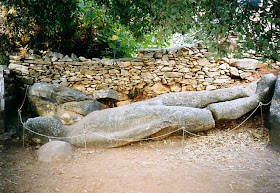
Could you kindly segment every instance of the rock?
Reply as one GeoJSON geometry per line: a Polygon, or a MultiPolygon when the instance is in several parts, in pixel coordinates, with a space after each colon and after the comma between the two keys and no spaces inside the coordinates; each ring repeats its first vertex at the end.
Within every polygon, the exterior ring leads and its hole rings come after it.
{"type": "Polygon", "coordinates": [[[216,121],[225,120],[233,120],[239,118],[249,112],[253,110],[258,106],[259,102],[263,102],[263,103],[267,102],[271,99],[274,86],[276,79],[276,77],[272,74],[267,74],[262,77],[258,82],[256,88],[255,85],[251,85],[247,90],[247,94],[252,93],[252,90],[255,90],[255,93],[248,97],[236,99],[231,101],[227,101],[218,103],[211,104],[206,108],[208,109],[212,112],[214,116],[216,121]]]}
{"type": "MultiPolygon", "coordinates": [[[[80,129],[83,127],[86,133],[87,146],[100,147],[115,147],[124,145],[150,136],[160,131],[164,134],[170,130],[174,131],[183,127],[192,132],[204,131],[214,127],[215,123],[211,113],[209,110],[200,109],[185,107],[175,107],[160,105],[162,104],[156,102],[154,103],[139,102],[120,107],[107,109],[91,113],[81,120],[68,128],[68,136],[74,136],[82,134],[83,130],[80,129]]],[[[71,138],[70,143],[77,146],[84,146],[84,137],[71,138]]]]}
{"type": "Polygon", "coordinates": [[[93,96],[94,99],[113,99],[119,101],[120,99],[119,95],[121,95],[118,92],[112,89],[101,89],[103,90],[98,90],[94,91],[93,96]]]}
{"type": "Polygon", "coordinates": [[[216,86],[212,85],[207,85],[206,87],[206,91],[216,90],[218,88],[216,86]]]}
{"type": "Polygon", "coordinates": [[[86,58],[81,56],[78,58],[81,62],[85,62],[90,61],[90,59],[86,59],[86,58]]]}
{"type": "Polygon", "coordinates": [[[54,115],[52,116],[59,120],[62,124],[67,125],[71,125],[81,120],[84,116],[81,115],[77,113],[71,111],[67,111],[67,110],[61,108],[57,108],[54,115]]]}
{"type": "MultiPolygon", "coordinates": [[[[31,118],[27,120],[24,124],[24,127],[26,127],[32,130],[33,131],[46,136],[57,137],[63,137],[66,135],[64,126],[56,119],[52,117],[37,117],[35,118],[31,118]]],[[[27,130],[26,132],[29,138],[33,141],[35,141],[39,143],[45,143],[49,141],[49,139],[50,138],[38,135],[37,135],[27,130]]]]}
{"type": "Polygon", "coordinates": [[[73,53],[72,52],[71,57],[72,61],[79,61],[79,58],[73,53]]]}
{"type": "Polygon", "coordinates": [[[228,63],[223,63],[225,64],[221,64],[219,67],[220,69],[225,70],[229,69],[229,67],[228,63]]]}
{"type": "Polygon", "coordinates": [[[91,98],[90,97],[80,92],[70,88],[62,86],[63,85],[57,85],[46,83],[36,83],[32,86],[31,86],[28,92],[28,97],[31,103],[33,103],[33,100],[40,100],[49,101],[53,103],[60,104],[62,104],[68,102],[79,101],[88,100],[91,98]]]}
{"type": "Polygon", "coordinates": [[[101,110],[102,108],[102,104],[95,100],[86,100],[84,101],[74,102],[70,102],[62,104],[60,107],[63,109],[74,112],[83,116],[85,116],[90,113],[97,110],[101,110]]]}
{"type": "Polygon", "coordinates": [[[222,102],[210,104],[207,108],[208,109],[212,112],[215,119],[217,121],[234,120],[239,118],[249,112],[253,110],[257,107],[259,102],[257,98],[258,97],[253,96],[252,97],[248,97],[236,99],[231,101],[222,102]]]}
{"type": "Polygon", "coordinates": [[[83,117],[93,111],[100,110],[102,109],[102,105],[96,100],[90,100],[89,101],[90,97],[76,90],[59,85],[54,85],[46,83],[36,83],[28,90],[28,98],[30,105],[31,110],[36,116],[40,116],[55,117],[64,124],[70,125],[78,121],[83,117]]]}
{"type": "Polygon", "coordinates": [[[123,67],[122,68],[131,66],[131,62],[129,61],[122,61],[119,63],[119,67],[123,67]]]}
{"type": "Polygon", "coordinates": [[[238,69],[235,67],[230,67],[230,72],[232,76],[239,77],[240,76],[239,73],[238,69]]]}
{"type": "Polygon", "coordinates": [[[213,83],[213,84],[218,85],[220,85],[228,83],[228,79],[226,79],[218,78],[214,80],[213,83]]]}
{"type": "Polygon", "coordinates": [[[9,64],[9,67],[8,67],[10,71],[15,71],[21,74],[22,75],[29,75],[28,67],[18,64],[9,64]]]}
{"type": "Polygon", "coordinates": [[[152,73],[148,72],[145,72],[141,74],[141,76],[144,80],[148,80],[149,81],[153,79],[154,77],[152,73]]]}
{"type": "Polygon", "coordinates": [[[36,55],[31,54],[27,54],[23,57],[27,60],[34,60],[38,58],[40,58],[36,55]]]}
{"type": "Polygon", "coordinates": [[[169,92],[170,90],[168,86],[164,85],[161,83],[157,83],[150,89],[153,89],[151,90],[157,94],[161,94],[169,92]]]}
{"type": "Polygon", "coordinates": [[[174,67],[164,67],[160,70],[163,72],[172,72],[173,68],[174,67]]]}
{"type": "Polygon", "coordinates": [[[170,90],[173,92],[178,92],[182,91],[182,89],[180,85],[179,84],[175,84],[170,86],[170,90]]]}
{"type": "Polygon", "coordinates": [[[238,68],[239,69],[247,71],[245,70],[247,70],[251,71],[256,69],[260,62],[258,60],[254,59],[238,59],[231,63],[231,65],[238,68]]]}
{"type": "Polygon", "coordinates": [[[164,77],[175,78],[179,78],[183,76],[185,74],[178,72],[165,72],[164,75],[164,77]]]}
{"type": "MultiPolygon", "coordinates": [[[[114,60],[106,59],[102,59],[101,62],[103,65],[108,66],[112,66],[114,64],[114,60]]],[[[120,72],[117,72],[117,70],[113,69],[113,72],[114,70],[116,74],[120,72]]]]}
{"type": "Polygon", "coordinates": [[[53,62],[58,61],[58,58],[54,56],[54,57],[51,58],[52,63],[53,62]]]}
{"type": "Polygon", "coordinates": [[[256,95],[258,96],[258,100],[264,103],[268,103],[271,99],[273,95],[274,89],[276,82],[277,78],[274,74],[270,73],[272,74],[267,74],[265,75],[258,81],[256,91],[256,95]]]}
{"type": "Polygon", "coordinates": [[[197,61],[200,66],[204,66],[210,64],[210,63],[206,58],[202,58],[197,61]]]}
{"type": "Polygon", "coordinates": [[[190,72],[190,68],[183,68],[178,71],[180,72],[186,73],[190,72]]]}
{"type": "Polygon", "coordinates": [[[161,52],[156,52],[154,56],[156,59],[161,59],[163,55],[162,54],[161,52]]]}
{"type": "Polygon", "coordinates": [[[25,84],[31,85],[35,82],[34,81],[32,77],[24,76],[21,78],[21,82],[25,84]]]}
{"type": "Polygon", "coordinates": [[[71,102],[65,103],[56,107],[55,112],[53,116],[59,120],[62,124],[67,125],[71,125],[77,122],[83,118],[85,116],[90,113],[94,111],[100,110],[103,108],[101,104],[98,101],[94,100],[85,100],[87,101],[71,102]]]}
{"type": "Polygon", "coordinates": [[[220,76],[220,72],[218,71],[216,72],[206,72],[207,76],[211,78],[213,77],[220,76]]]}
{"type": "Polygon", "coordinates": [[[256,66],[256,68],[267,68],[268,64],[266,63],[258,63],[256,66]]]}
{"type": "Polygon", "coordinates": [[[125,100],[127,101],[123,101],[117,102],[117,107],[123,106],[126,105],[131,104],[131,101],[129,100],[125,100]]]}
{"type": "Polygon", "coordinates": [[[240,87],[231,87],[233,88],[228,88],[220,89],[212,91],[194,91],[186,92],[170,93],[166,93],[149,100],[147,101],[161,101],[164,105],[171,106],[183,106],[188,107],[203,108],[212,103],[220,102],[225,101],[232,100],[243,97],[248,97],[247,93],[246,93],[244,88],[240,87]]]}
{"type": "Polygon", "coordinates": [[[240,73],[240,78],[242,79],[246,79],[252,75],[252,73],[250,72],[242,72],[244,73],[240,73]]]}
{"type": "Polygon", "coordinates": [[[65,62],[74,61],[67,55],[65,56],[61,59],[60,58],[59,62],[65,62]]]}
{"type": "Polygon", "coordinates": [[[72,157],[73,151],[71,146],[69,143],[62,141],[50,141],[42,146],[37,152],[38,160],[44,162],[60,161],[64,160],[68,160],[72,159],[72,157]]]}
{"type": "MultiPolygon", "coordinates": [[[[160,131],[164,134],[170,131],[175,131],[184,126],[188,131],[193,132],[205,131],[214,127],[215,123],[211,113],[209,110],[185,107],[177,107],[165,106],[158,102],[149,103],[143,102],[139,102],[120,107],[107,109],[100,111],[96,111],[89,114],[80,121],[70,126],[64,126],[60,123],[58,131],[63,130],[67,141],[76,146],[84,146],[85,139],[87,143],[87,146],[98,147],[115,147],[124,145],[132,142],[137,141],[155,134],[160,131]]],[[[51,122],[42,123],[37,121],[38,118],[30,119],[24,124],[31,129],[38,131],[38,127],[41,133],[46,134],[47,130],[49,135],[55,135],[56,130],[51,122]]],[[[58,121],[52,118],[55,121],[59,123],[58,121]]]]}
{"type": "Polygon", "coordinates": [[[21,57],[20,56],[16,56],[10,55],[9,57],[11,60],[20,61],[21,59],[21,57]]]}
{"type": "Polygon", "coordinates": [[[280,77],[278,74],[278,77],[274,91],[274,93],[269,111],[268,128],[269,126],[269,135],[272,147],[278,150],[280,150],[280,77]]]}

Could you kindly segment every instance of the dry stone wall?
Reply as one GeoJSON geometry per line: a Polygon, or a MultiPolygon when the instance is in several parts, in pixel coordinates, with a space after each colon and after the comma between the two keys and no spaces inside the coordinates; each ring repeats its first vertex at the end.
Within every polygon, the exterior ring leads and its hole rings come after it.
{"type": "Polygon", "coordinates": [[[212,90],[223,87],[227,87],[234,82],[233,77],[237,77],[250,80],[251,70],[238,69],[238,67],[230,66],[232,62],[228,58],[221,59],[207,58],[208,53],[206,48],[198,44],[176,48],[166,49],[140,49],[137,58],[107,59],[101,59],[95,58],[91,59],[87,59],[83,57],[76,57],[73,53],[70,57],[55,52],[51,52],[40,54],[34,54],[32,49],[23,56],[10,56],[10,61],[9,68],[11,72],[22,86],[26,85],[30,85],[36,82],[42,82],[59,84],[79,90],[87,94],[93,94],[94,90],[107,89],[113,89],[123,94],[123,98],[120,100],[125,100],[135,92],[145,92],[147,97],[153,97],[160,94],[170,92],[189,91],[212,90]]]}

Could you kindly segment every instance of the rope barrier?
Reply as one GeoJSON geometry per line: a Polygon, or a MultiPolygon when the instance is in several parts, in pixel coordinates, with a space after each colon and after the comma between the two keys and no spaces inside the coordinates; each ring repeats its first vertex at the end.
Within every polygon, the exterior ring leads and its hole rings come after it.
{"type": "Polygon", "coordinates": [[[50,136],[42,134],[32,130],[24,125],[23,121],[22,123],[21,114],[20,116],[21,123],[23,127],[23,128],[27,130],[32,133],[42,137],[45,137],[51,139],[62,139],[60,140],[66,139],[75,138],[83,136],[83,134],[74,136],[60,137],[50,136]]]}
{"type": "MultiPolygon", "coordinates": [[[[19,117],[21,122],[22,122],[21,115],[21,109],[22,109],[25,102],[29,86],[28,84],[26,87],[25,95],[22,103],[19,109],[18,110],[19,117]]],[[[25,129],[23,126],[23,135],[22,133],[23,139],[23,144],[22,145],[24,150],[25,143],[24,145],[25,141],[25,129]]],[[[19,123],[18,125],[18,132],[19,130],[19,123]]]]}
{"type": "MultiPolygon", "coordinates": [[[[122,141],[133,142],[146,141],[161,138],[172,134],[181,130],[182,130],[183,134],[182,135],[182,149],[184,145],[184,142],[185,132],[191,135],[199,137],[217,137],[215,136],[204,136],[190,132],[184,127],[175,130],[162,135],[148,138],[140,139],[125,139],[110,137],[96,133],[92,131],[85,129],[85,123],[84,125],[83,134],[78,135],[74,136],[58,137],[45,135],[35,131],[25,126],[22,120],[21,109],[22,109],[25,102],[28,88],[28,86],[25,93],[25,96],[22,104],[18,110],[20,122],[22,124],[23,128],[23,148],[24,146],[24,141],[25,129],[32,133],[42,137],[45,137],[49,139],[61,139],[59,140],[68,139],[82,137],[84,138],[85,150],[87,150],[86,137],[86,132],[92,133],[94,135],[111,140],[122,141]]],[[[232,129],[228,131],[224,133],[227,134],[238,128],[246,122],[257,110],[260,107],[269,105],[272,101],[269,101],[271,102],[265,104],[261,102],[259,102],[258,106],[254,109],[250,115],[238,125],[232,129]]]]}

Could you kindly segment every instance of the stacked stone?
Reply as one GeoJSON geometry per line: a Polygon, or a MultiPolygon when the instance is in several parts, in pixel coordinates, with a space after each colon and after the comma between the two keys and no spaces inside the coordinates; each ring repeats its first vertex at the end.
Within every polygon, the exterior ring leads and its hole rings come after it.
{"type": "Polygon", "coordinates": [[[138,58],[142,60],[144,64],[147,68],[150,73],[155,76],[153,80],[152,87],[151,91],[159,94],[171,91],[174,92],[184,91],[203,90],[211,90],[216,89],[222,87],[226,87],[233,82],[230,76],[229,66],[228,61],[224,60],[215,60],[212,57],[209,61],[206,57],[207,53],[207,48],[200,48],[189,46],[191,47],[185,47],[174,49],[145,49],[139,50],[138,58]]]}
{"type": "MultiPolygon", "coordinates": [[[[238,67],[230,67],[230,60],[226,58],[222,59],[207,58],[208,53],[206,48],[198,45],[192,45],[183,47],[168,49],[140,49],[137,58],[123,58],[114,60],[110,59],[97,59],[99,58],[88,59],[74,55],[69,56],[65,56],[59,53],[50,52],[40,55],[35,55],[31,49],[24,57],[16,56],[10,56],[10,62],[9,69],[15,74],[15,78],[24,85],[25,84],[31,85],[35,82],[42,82],[58,84],[76,89],[88,94],[93,94],[94,90],[107,89],[113,89],[127,96],[132,94],[137,91],[143,91],[147,93],[147,97],[152,97],[164,93],[170,92],[189,91],[212,90],[223,87],[227,87],[235,81],[231,77],[236,75],[233,70],[238,67]]],[[[239,75],[241,71],[237,68],[239,75]]]]}

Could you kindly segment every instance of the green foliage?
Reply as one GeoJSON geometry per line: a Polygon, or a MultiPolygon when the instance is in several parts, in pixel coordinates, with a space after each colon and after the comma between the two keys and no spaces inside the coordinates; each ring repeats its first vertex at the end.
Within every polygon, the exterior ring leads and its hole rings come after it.
{"type": "Polygon", "coordinates": [[[8,54],[10,50],[11,52],[11,48],[9,40],[9,35],[5,27],[6,19],[7,9],[0,3],[0,40],[1,44],[0,49],[0,65],[3,65],[8,63],[8,54]]]}
{"type": "Polygon", "coordinates": [[[113,21],[112,17],[107,10],[106,6],[102,5],[98,5],[93,1],[82,1],[79,3],[80,11],[79,25],[80,27],[78,34],[80,40],[76,46],[77,53],[80,51],[83,52],[83,48],[87,48],[86,52],[79,54],[89,57],[120,57],[129,56],[135,48],[136,43],[134,38],[128,30],[117,21],[113,21]]]}
{"type": "Polygon", "coordinates": [[[218,51],[221,55],[232,51],[232,47],[241,46],[236,54],[240,54],[247,49],[252,49],[265,58],[279,59],[280,38],[280,0],[263,1],[260,5],[258,0],[158,0],[141,1],[119,0],[10,0],[3,1],[8,8],[7,20],[6,25],[9,32],[4,35],[0,33],[1,38],[9,43],[7,50],[27,46],[44,50],[49,49],[67,54],[73,52],[88,57],[127,57],[132,56],[137,48],[164,47],[168,45],[169,38],[173,33],[192,34],[191,39],[202,40],[213,51],[218,51]],[[232,35],[240,37],[232,43],[232,35]]]}
{"type": "Polygon", "coordinates": [[[9,7],[9,11],[7,17],[8,21],[7,25],[12,32],[13,41],[19,46],[24,46],[28,45],[31,47],[35,47],[39,49],[44,49],[55,48],[55,50],[60,50],[64,52],[68,52],[73,48],[71,47],[74,35],[76,33],[77,27],[75,20],[76,15],[78,6],[77,7],[78,0],[24,0],[18,1],[6,1],[5,5],[9,7]]]}
{"type": "Polygon", "coordinates": [[[137,48],[142,47],[147,47],[151,44],[158,45],[162,45],[163,40],[156,38],[148,33],[142,36],[147,40],[144,44],[135,38],[135,34],[130,31],[130,27],[122,24],[118,16],[114,16],[105,4],[98,4],[94,1],[86,0],[23,0],[21,1],[5,1],[5,4],[9,10],[6,15],[7,21],[5,24],[9,35],[9,45],[12,50],[23,47],[35,48],[41,50],[51,50],[67,54],[75,53],[89,58],[94,57],[108,57],[113,58],[126,57],[130,57],[134,55],[137,48]]]}
{"type": "Polygon", "coordinates": [[[153,32],[160,29],[161,34],[169,35],[171,33],[178,32],[183,34],[187,33],[192,29],[196,30],[196,35],[195,39],[202,40],[208,45],[211,51],[217,51],[222,54],[230,52],[230,36],[233,34],[240,34],[240,40],[244,42],[239,52],[248,49],[252,49],[256,50],[258,54],[275,59],[279,58],[279,48],[280,10],[280,5],[279,0],[264,1],[260,5],[257,0],[192,0],[156,0],[142,1],[120,0],[98,0],[99,4],[105,3],[115,18],[119,18],[121,23],[129,27],[136,37],[140,38],[148,31],[153,32]]]}

